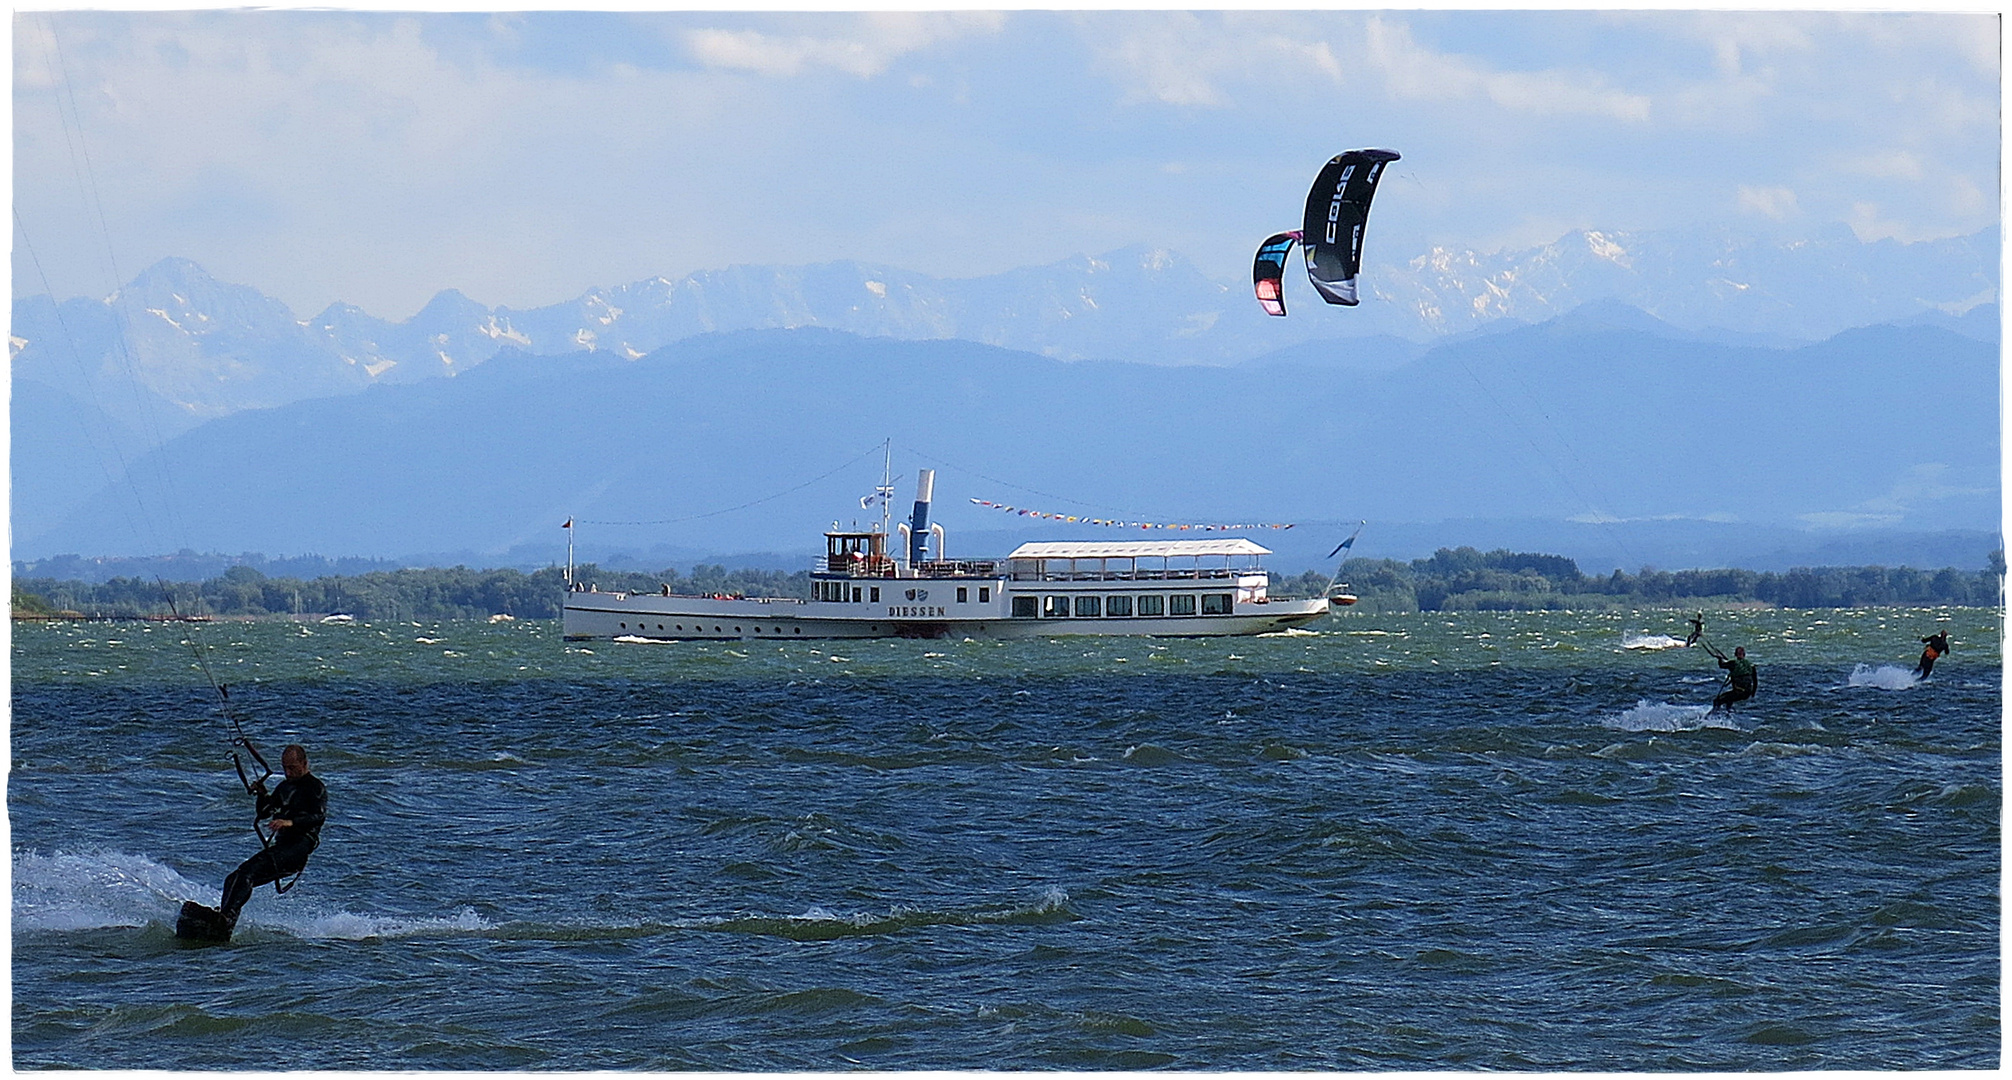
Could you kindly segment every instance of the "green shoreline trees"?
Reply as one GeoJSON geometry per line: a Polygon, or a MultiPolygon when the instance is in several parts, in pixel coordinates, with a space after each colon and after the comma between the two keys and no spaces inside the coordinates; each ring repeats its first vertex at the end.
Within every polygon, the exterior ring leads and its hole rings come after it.
{"type": "MultiPolygon", "coordinates": [[[[1759,605],[1804,608],[1910,604],[1987,607],[2002,604],[2003,552],[1993,552],[1988,570],[1839,567],[1796,568],[1785,572],[1715,569],[1584,575],[1573,560],[1561,556],[1461,547],[1413,561],[1350,559],[1342,577],[1368,611],[1552,610],[1621,607],[1759,605]]],[[[179,613],[251,618],[346,613],[361,619],[557,618],[566,585],[558,567],[528,573],[513,569],[426,568],[311,578],[270,577],[249,566],[236,566],[202,582],[165,583],[129,576],[97,584],[48,578],[15,579],[12,609],[22,617],[72,611],[99,617],[158,615],[169,612],[168,594],[179,613]]],[[[809,573],[696,565],[683,575],[670,567],[656,574],[608,570],[589,564],[575,568],[575,580],[609,590],[655,592],[665,588],[686,595],[805,596],[809,573]]],[[[1274,577],[1271,592],[1277,596],[1319,596],[1330,583],[1327,573],[1274,577]]]]}

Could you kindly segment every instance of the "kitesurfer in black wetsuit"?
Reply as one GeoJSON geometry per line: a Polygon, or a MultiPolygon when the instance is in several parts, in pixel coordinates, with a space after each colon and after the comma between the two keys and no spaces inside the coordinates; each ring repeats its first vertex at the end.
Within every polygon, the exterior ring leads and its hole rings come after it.
{"type": "Polygon", "coordinates": [[[1688,620],[1691,630],[1684,643],[1686,647],[1695,646],[1702,637],[1703,632],[1702,625],[1702,612],[1688,620]]]}
{"type": "Polygon", "coordinates": [[[1931,673],[1936,660],[1950,651],[1947,631],[1941,631],[1933,635],[1919,639],[1924,643],[1925,647],[1917,666],[1915,673],[1919,679],[1926,679],[1931,673]]]}
{"type": "Polygon", "coordinates": [[[239,866],[224,881],[220,912],[226,925],[234,927],[242,908],[258,886],[300,872],[318,843],[326,808],[326,789],[322,782],[310,773],[306,751],[300,744],[290,744],[282,751],[281,764],[286,777],[269,795],[263,789],[262,780],[254,794],[257,800],[256,819],[270,819],[271,843],[239,866]]]}
{"type": "Polygon", "coordinates": [[[1736,647],[1734,657],[1730,659],[1707,642],[1705,648],[1716,658],[1720,667],[1728,671],[1729,688],[1713,699],[1711,712],[1730,711],[1730,705],[1752,698],[1757,689],[1757,672],[1754,664],[1746,659],[1744,647],[1736,647]]]}

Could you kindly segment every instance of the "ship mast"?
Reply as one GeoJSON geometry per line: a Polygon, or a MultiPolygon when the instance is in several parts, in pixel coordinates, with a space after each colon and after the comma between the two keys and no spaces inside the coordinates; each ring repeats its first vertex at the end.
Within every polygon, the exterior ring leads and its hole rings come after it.
{"type": "Polygon", "coordinates": [[[877,490],[882,511],[882,515],[879,530],[885,537],[889,531],[890,509],[894,491],[891,481],[891,438],[884,443],[885,453],[882,483],[877,490]]]}

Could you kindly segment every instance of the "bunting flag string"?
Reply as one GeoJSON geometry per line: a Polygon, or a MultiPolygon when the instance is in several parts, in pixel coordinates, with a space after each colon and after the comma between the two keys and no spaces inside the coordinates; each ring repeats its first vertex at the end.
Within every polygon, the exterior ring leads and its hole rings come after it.
{"type": "Polygon", "coordinates": [[[1114,520],[1089,516],[1059,514],[1008,505],[982,499],[972,498],[974,504],[1018,515],[1062,522],[1089,524],[1105,527],[1205,531],[1244,531],[1266,529],[1280,530],[1294,528],[1292,523],[1250,523],[1232,524],[1162,523],[1114,520]]]}

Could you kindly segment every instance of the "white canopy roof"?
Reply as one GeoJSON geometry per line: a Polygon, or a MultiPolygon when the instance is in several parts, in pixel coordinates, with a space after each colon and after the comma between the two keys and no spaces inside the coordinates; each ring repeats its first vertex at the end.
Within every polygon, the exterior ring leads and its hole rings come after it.
{"type": "Polygon", "coordinates": [[[1008,559],[1079,559],[1259,555],[1269,554],[1270,550],[1244,538],[1221,539],[1099,542],[1025,542],[1008,555],[1008,559]]]}

